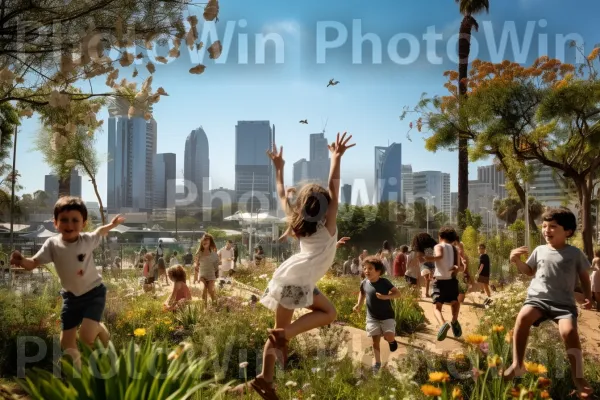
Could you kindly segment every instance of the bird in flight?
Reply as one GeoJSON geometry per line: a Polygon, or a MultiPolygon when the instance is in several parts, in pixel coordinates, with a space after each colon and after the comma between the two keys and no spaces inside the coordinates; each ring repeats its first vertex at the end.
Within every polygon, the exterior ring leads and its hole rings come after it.
{"type": "Polygon", "coordinates": [[[339,82],[340,81],[336,81],[332,78],[333,79],[330,79],[328,84],[327,87],[332,86],[334,86],[338,84],[339,82]]]}
{"type": "Polygon", "coordinates": [[[300,120],[299,123],[304,124],[308,124],[308,123],[307,119],[303,119],[305,120],[300,120]]]}

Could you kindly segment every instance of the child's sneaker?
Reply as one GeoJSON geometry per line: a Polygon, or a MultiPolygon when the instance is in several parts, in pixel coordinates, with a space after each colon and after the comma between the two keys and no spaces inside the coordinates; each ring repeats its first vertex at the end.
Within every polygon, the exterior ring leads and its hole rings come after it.
{"type": "Polygon", "coordinates": [[[457,321],[455,321],[451,323],[451,324],[453,335],[454,337],[458,338],[462,336],[462,328],[459,322],[457,321]]]}
{"type": "Polygon", "coordinates": [[[450,330],[450,324],[446,323],[444,323],[438,332],[437,336],[437,340],[440,341],[446,340],[444,339],[446,338],[449,328],[450,330]]]}
{"type": "Polygon", "coordinates": [[[381,367],[381,363],[375,363],[372,367],[373,374],[377,374],[379,371],[381,367]]]}
{"type": "Polygon", "coordinates": [[[393,342],[388,342],[390,350],[390,352],[395,352],[398,348],[398,343],[395,339],[393,342]]]}
{"type": "Polygon", "coordinates": [[[486,298],[483,304],[484,306],[488,306],[492,304],[491,303],[494,301],[492,299],[488,297],[489,298],[486,298]]]}

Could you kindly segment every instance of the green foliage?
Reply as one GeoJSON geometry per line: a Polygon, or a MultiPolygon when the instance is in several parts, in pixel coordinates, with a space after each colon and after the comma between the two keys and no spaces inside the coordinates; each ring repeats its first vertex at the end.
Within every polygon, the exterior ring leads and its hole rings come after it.
{"type": "Polygon", "coordinates": [[[213,227],[208,227],[205,232],[211,235],[212,235],[215,240],[219,239],[223,239],[227,237],[227,236],[226,232],[220,229],[213,227]]]}
{"type": "MultiPolygon", "coordinates": [[[[377,207],[371,206],[354,206],[346,204],[339,208],[337,220],[339,237],[345,236],[352,237],[351,241],[365,247],[369,247],[380,248],[384,240],[391,240],[395,237],[398,225],[403,222],[406,214],[403,206],[393,202],[381,202],[377,207]]],[[[342,251],[342,257],[346,254],[342,251]]]]}
{"type": "Polygon", "coordinates": [[[474,274],[478,265],[476,265],[479,258],[479,254],[478,247],[481,242],[482,238],[478,231],[472,226],[468,226],[462,233],[461,237],[461,241],[464,246],[464,250],[470,261],[469,264],[471,276],[474,274]]]}
{"type": "Polygon", "coordinates": [[[467,227],[471,227],[477,231],[481,228],[482,224],[482,216],[477,213],[472,213],[468,208],[459,220],[459,228],[464,229],[467,227]]]}

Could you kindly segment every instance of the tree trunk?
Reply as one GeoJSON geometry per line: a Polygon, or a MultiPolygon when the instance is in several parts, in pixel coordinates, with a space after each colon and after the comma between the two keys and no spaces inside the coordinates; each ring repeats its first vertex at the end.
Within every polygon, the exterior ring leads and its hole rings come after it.
{"type": "Polygon", "coordinates": [[[70,196],[71,182],[71,171],[69,171],[69,174],[63,178],[59,177],[58,190],[58,197],[70,196]]]}
{"type": "MultiPolygon", "coordinates": [[[[101,220],[102,225],[106,225],[106,217],[104,211],[102,200],[98,190],[97,183],[95,177],[84,164],[83,166],[87,174],[88,175],[93,186],[94,191],[98,201],[99,205],[101,220]]],[[[106,270],[107,266],[106,254],[105,241],[105,237],[102,237],[102,243],[101,248],[102,254],[101,258],[102,264],[102,268],[103,272],[106,270]]]]}
{"type": "Polygon", "coordinates": [[[582,216],[581,218],[582,226],[582,236],[584,247],[584,252],[590,261],[593,259],[593,230],[591,218],[591,189],[592,181],[591,176],[587,178],[590,182],[586,180],[573,180],[578,188],[577,193],[578,191],[581,212],[582,216]]]}
{"type": "MultiPolygon", "coordinates": [[[[471,44],[471,30],[473,26],[473,18],[470,16],[465,16],[462,21],[460,28],[459,35],[458,49],[459,61],[458,69],[459,77],[458,87],[461,100],[465,98],[467,94],[467,89],[468,67],[471,44]]],[[[468,185],[469,172],[468,147],[468,139],[459,132],[457,132],[458,138],[458,213],[459,225],[464,217],[464,213],[468,207],[468,198],[469,194],[468,185]]],[[[460,125],[461,128],[466,125],[461,112],[460,117],[461,118],[460,125]]]]}

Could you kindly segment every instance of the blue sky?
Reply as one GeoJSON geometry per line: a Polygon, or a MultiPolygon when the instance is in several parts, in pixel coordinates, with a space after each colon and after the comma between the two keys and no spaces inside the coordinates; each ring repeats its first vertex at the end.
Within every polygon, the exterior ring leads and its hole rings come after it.
{"type": "MultiPolygon", "coordinates": [[[[450,38],[458,32],[461,17],[454,1],[403,2],[383,0],[370,4],[357,0],[324,2],[313,0],[293,3],[273,0],[254,2],[235,0],[220,0],[220,19],[215,28],[224,46],[220,62],[216,63],[205,55],[203,62],[207,67],[203,75],[193,75],[186,72],[198,62],[203,52],[191,54],[182,44],[181,57],[166,65],[156,63],[153,87],[163,86],[170,96],[164,97],[155,107],[154,116],[158,124],[158,152],[176,152],[178,177],[182,174],[185,137],[196,127],[203,126],[209,138],[212,187],[234,188],[234,147],[235,125],[238,120],[268,120],[276,126],[277,143],[285,148],[286,182],[291,184],[292,164],[300,158],[308,158],[310,133],[320,132],[327,120],[326,136],[331,142],[338,131],[351,133],[357,146],[349,151],[343,161],[341,178],[351,181],[363,179],[370,188],[373,180],[374,147],[394,142],[403,143],[403,164],[412,164],[414,170],[440,170],[450,173],[452,191],[457,189],[457,155],[451,152],[428,153],[423,147],[423,137],[415,132],[411,134],[412,142],[407,140],[408,122],[398,120],[403,107],[415,105],[422,93],[444,94],[442,71],[456,68],[455,43],[450,38]],[[254,51],[257,34],[282,38],[278,52],[272,41],[267,45],[264,64],[254,51]],[[373,48],[369,42],[363,43],[361,56],[358,49],[359,28],[381,42],[381,62],[372,59],[373,48]],[[434,31],[442,37],[434,45],[426,41],[423,35],[434,31]],[[348,39],[342,44],[332,45],[336,36],[346,30],[348,39]],[[341,82],[335,87],[325,87],[331,77],[341,82]],[[247,56],[248,64],[241,64],[237,54],[247,56]],[[394,35],[404,34],[395,47],[394,35]],[[298,124],[300,119],[308,119],[309,125],[298,124]],[[324,26],[329,26],[326,34],[322,35],[324,26]],[[224,40],[228,32],[232,41],[224,40]],[[242,45],[246,39],[249,51],[242,45]],[[328,44],[335,48],[322,50],[328,44]]],[[[543,52],[552,57],[564,55],[566,61],[576,62],[574,50],[558,45],[557,35],[577,35],[566,39],[583,40],[587,54],[600,40],[595,16],[600,10],[598,0],[580,0],[575,7],[560,0],[505,0],[492,2],[490,14],[478,16],[480,31],[474,34],[479,59],[496,61],[507,59],[529,63],[543,52]],[[520,44],[532,42],[529,47],[513,50],[512,31],[520,44]],[[507,37],[507,51],[497,50],[503,34],[507,37]]],[[[21,173],[25,194],[43,188],[44,176],[49,170],[30,144],[38,129],[36,119],[24,121],[20,132],[16,167],[21,173]]],[[[107,130],[98,134],[97,149],[105,158],[107,151],[107,130]]],[[[104,163],[97,178],[101,195],[106,196],[106,167],[104,163]]],[[[84,178],[83,195],[85,200],[96,201],[91,186],[84,178]]],[[[103,78],[93,82],[94,92],[107,91],[103,78]]],[[[137,80],[141,82],[147,75],[144,58],[137,80]]],[[[491,161],[470,165],[471,179],[476,179],[476,165],[487,164],[491,161]]],[[[130,68],[122,70],[119,78],[132,76],[130,68]]],[[[199,27],[200,36],[212,26],[199,27]]]]}

